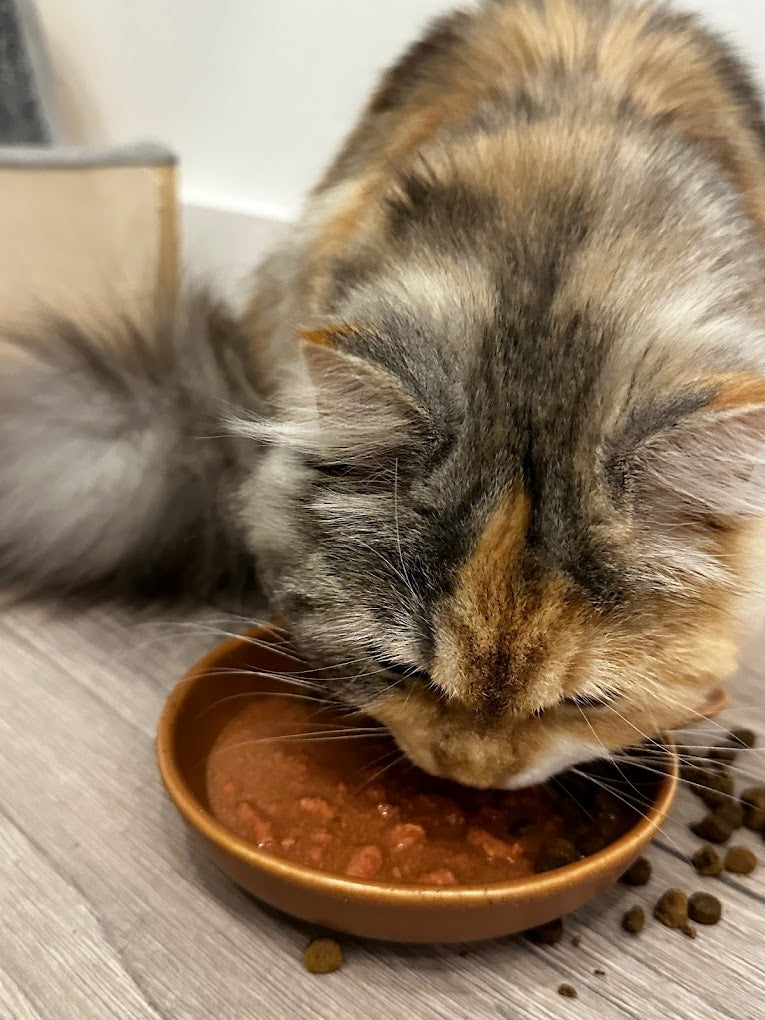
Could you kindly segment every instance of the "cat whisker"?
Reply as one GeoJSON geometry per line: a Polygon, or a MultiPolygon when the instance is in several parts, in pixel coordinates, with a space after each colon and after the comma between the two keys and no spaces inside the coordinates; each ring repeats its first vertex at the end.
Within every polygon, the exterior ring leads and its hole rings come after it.
{"type": "Polygon", "coordinates": [[[407,756],[398,748],[394,748],[391,754],[397,753],[394,759],[365,780],[358,788],[354,790],[354,794],[358,794],[377,780],[378,780],[387,772],[397,765],[403,759],[407,756]]]}
{"type": "MultiPolygon", "coordinates": [[[[642,817],[647,817],[647,810],[642,810],[638,806],[612,788],[609,784],[578,769],[572,769],[571,771],[581,776],[589,779],[608,793],[618,799],[627,806],[634,810],[638,810],[642,817]]],[[[659,826],[657,831],[661,832],[664,837],[671,843],[686,860],[688,859],[686,854],[681,849],[674,838],[669,834],[663,826],[659,826]]],[[[650,801],[644,806],[646,807],[650,806],[650,801]]]]}
{"type": "Polygon", "coordinates": [[[563,781],[563,776],[561,775],[551,777],[551,783],[560,787],[566,796],[573,800],[579,808],[590,820],[594,822],[593,815],[584,806],[574,794],[568,789],[563,781]]]}
{"type": "Polygon", "coordinates": [[[194,721],[198,721],[222,705],[238,700],[267,697],[276,697],[307,702],[319,703],[329,708],[334,707],[332,703],[318,696],[288,692],[248,691],[228,695],[214,701],[203,709],[198,715],[194,717],[194,721]]]}
{"type": "MultiPolygon", "coordinates": [[[[197,674],[201,676],[211,677],[220,676],[235,676],[250,677],[267,680],[274,680],[286,685],[312,690],[318,692],[326,691],[325,687],[317,683],[305,680],[298,676],[254,669],[245,669],[237,667],[214,667],[197,674]]],[[[253,694],[257,689],[253,688],[253,694]]]]}
{"type": "Polygon", "coordinates": [[[247,747],[262,746],[273,744],[280,744],[321,743],[326,742],[380,739],[386,736],[385,730],[381,732],[380,728],[374,727],[367,731],[363,730],[350,730],[344,733],[342,729],[326,731],[314,731],[307,733],[287,734],[253,738],[215,748],[200,760],[199,764],[210,761],[221,754],[247,747]]]}
{"type": "MultiPolygon", "coordinates": [[[[642,762],[634,757],[621,757],[615,754],[611,760],[618,760],[636,767],[646,772],[654,774],[658,776],[666,776],[666,769],[659,768],[657,764],[653,764],[647,761],[642,762]]],[[[679,785],[690,790],[704,790],[709,789],[704,784],[695,782],[684,777],[680,776],[678,780],[679,785]]],[[[731,795],[720,793],[719,795],[723,800],[738,803],[740,799],[735,794],[731,795]]]]}

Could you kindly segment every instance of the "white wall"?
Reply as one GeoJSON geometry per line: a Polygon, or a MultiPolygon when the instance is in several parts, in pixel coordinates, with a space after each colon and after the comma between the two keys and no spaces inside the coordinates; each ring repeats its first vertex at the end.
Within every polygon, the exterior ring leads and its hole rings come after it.
{"type": "MultiPolygon", "coordinates": [[[[70,140],[94,144],[115,143],[150,137],[169,143],[181,157],[190,251],[214,252],[217,270],[250,267],[269,233],[254,216],[269,220],[293,218],[303,194],[313,183],[348,128],[381,69],[398,54],[428,18],[454,6],[452,0],[36,0],[51,54],[70,140]],[[209,210],[223,211],[217,219],[209,210]]],[[[765,86],[765,3],[761,0],[696,0],[696,6],[732,35],[757,66],[765,86]]]]}
{"type": "Polygon", "coordinates": [[[293,217],[303,193],[313,183],[350,124],[381,68],[389,62],[431,16],[451,6],[449,0],[37,0],[72,141],[100,144],[128,141],[147,136],[169,143],[182,157],[185,196],[195,204],[253,211],[279,217],[293,217]]]}

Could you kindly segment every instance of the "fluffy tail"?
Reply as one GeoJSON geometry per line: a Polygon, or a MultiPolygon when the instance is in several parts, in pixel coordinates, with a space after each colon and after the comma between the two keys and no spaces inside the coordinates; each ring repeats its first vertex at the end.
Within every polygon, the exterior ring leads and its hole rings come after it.
{"type": "Polygon", "coordinates": [[[222,585],[240,583],[248,568],[231,503],[238,467],[234,441],[223,436],[219,417],[233,405],[256,411],[258,400],[248,372],[244,341],[232,320],[203,297],[190,299],[175,317],[159,316],[149,330],[121,320],[104,330],[85,328],[69,322],[53,322],[33,335],[0,336],[0,583],[27,594],[54,589],[72,591],[94,590],[133,595],[187,592],[205,598],[222,585]]]}

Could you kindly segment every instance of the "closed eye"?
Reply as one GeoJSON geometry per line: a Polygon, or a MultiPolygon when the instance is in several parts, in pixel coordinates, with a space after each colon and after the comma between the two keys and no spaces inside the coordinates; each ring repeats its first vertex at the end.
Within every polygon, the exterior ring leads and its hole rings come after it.
{"type": "Polygon", "coordinates": [[[429,673],[413,665],[399,662],[382,658],[378,658],[380,665],[387,671],[405,678],[412,678],[422,680],[429,683],[430,679],[429,673]]]}
{"type": "Polygon", "coordinates": [[[602,708],[607,707],[619,698],[619,694],[615,692],[606,692],[600,695],[595,695],[581,694],[566,698],[562,700],[562,704],[569,705],[582,709],[587,708],[602,708]]]}

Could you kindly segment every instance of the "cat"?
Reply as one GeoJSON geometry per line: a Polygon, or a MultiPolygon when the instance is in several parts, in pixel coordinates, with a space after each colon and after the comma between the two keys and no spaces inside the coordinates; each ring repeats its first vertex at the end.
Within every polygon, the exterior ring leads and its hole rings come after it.
{"type": "Polygon", "coordinates": [[[224,584],[260,585],[300,647],[316,662],[334,665],[326,690],[388,726],[405,754],[427,771],[479,787],[519,788],[687,721],[735,668],[743,638],[762,618],[765,569],[765,122],[756,89],[734,52],[694,17],[651,4],[617,6],[608,0],[488,0],[439,19],[384,77],[287,239],[262,265],[251,301],[237,318],[196,298],[147,331],[122,323],[93,331],[58,323],[38,338],[5,336],[0,394],[0,562],[4,581],[25,592],[93,587],[142,592],[174,583],[205,598],[224,584]]]}

